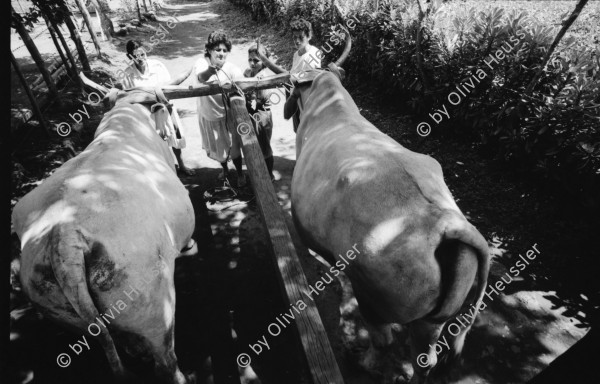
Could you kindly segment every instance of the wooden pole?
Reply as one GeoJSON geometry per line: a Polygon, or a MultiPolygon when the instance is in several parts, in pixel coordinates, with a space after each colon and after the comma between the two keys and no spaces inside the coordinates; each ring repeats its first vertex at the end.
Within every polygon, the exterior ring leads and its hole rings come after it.
{"type": "Polygon", "coordinates": [[[102,25],[102,21],[100,15],[100,13],[98,7],[95,7],[95,10],[98,22],[100,26],[100,30],[103,41],[107,41],[107,38],[104,32],[103,26],[102,25]]]}
{"type": "Polygon", "coordinates": [[[81,36],[78,31],[72,17],[72,13],[66,5],[63,6],[64,17],[64,21],[66,25],[70,32],[71,38],[74,42],[76,46],[79,56],[80,61],[82,65],[83,70],[87,71],[91,71],[91,70],[85,49],[81,40],[81,36]]]}
{"type": "Polygon", "coordinates": [[[273,250],[273,259],[279,270],[278,279],[282,289],[286,294],[289,304],[296,304],[300,301],[304,302],[306,306],[296,317],[295,321],[314,384],[327,384],[332,383],[343,384],[344,380],[339,369],[316,305],[307,295],[310,291],[307,281],[300,263],[290,234],[288,230],[284,214],[279,202],[267,170],[260,147],[247,111],[244,98],[237,96],[231,96],[231,108],[234,118],[235,128],[242,138],[244,157],[261,216],[262,222],[268,233],[268,239],[273,250]]]}
{"type": "Polygon", "coordinates": [[[43,17],[45,21],[53,42],[65,67],[72,73],[68,60],[63,52],[62,48],[59,42],[55,31],[48,18],[45,14],[42,14],[43,17]]]}
{"type": "Polygon", "coordinates": [[[60,30],[52,20],[50,20],[50,22],[55,30],[56,33],[64,48],[74,74],[80,87],[83,86],[82,82],[78,75],[78,71],[77,67],[76,62],[65,39],[60,30]]]}
{"type": "Polygon", "coordinates": [[[115,32],[113,23],[105,12],[105,8],[101,6],[98,0],[91,0],[91,3],[96,7],[96,12],[100,11],[99,15],[100,17],[101,26],[108,41],[112,41],[112,38],[115,32]]]}
{"type": "Polygon", "coordinates": [[[138,15],[139,23],[142,23],[142,17],[140,4],[140,0],[136,0],[136,4],[137,10],[138,15]]]}
{"type": "Polygon", "coordinates": [[[100,46],[94,29],[92,25],[91,18],[87,9],[83,3],[82,0],[75,0],[76,3],[82,14],[84,20],[87,26],[93,42],[97,51],[98,55],[100,56],[102,55],[100,46]]]}
{"type": "Polygon", "coordinates": [[[43,118],[43,116],[36,100],[26,81],[26,80],[18,65],[17,61],[12,52],[11,53],[11,62],[16,73],[27,95],[32,107],[34,113],[49,138],[50,136],[49,130],[43,118]]]}
{"type": "Polygon", "coordinates": [[[11,6],[12,13],[13,25],[16,30],[22,39],[29,52],[31,56],[35,62],[42,76],[48,87],[48,89],[52,97],[58,97],[58,91],[55,85],[52,81],[49,73],[45,66],[44,60],[41,56],[37,47],[34,42],[29,35],[28,31],[22,23],[20,18],[15,12],[13,7],[11,6]]]}

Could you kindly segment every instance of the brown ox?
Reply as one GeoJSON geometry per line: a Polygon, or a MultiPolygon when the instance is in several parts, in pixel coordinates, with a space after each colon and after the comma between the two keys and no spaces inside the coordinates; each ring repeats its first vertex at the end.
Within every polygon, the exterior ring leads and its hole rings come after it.
{"type": "MultiPolygon", "coordinates": [[[[440,164],[431,157],[408,150],[380,131],[362,116],[353,100],[340,81],[344,71],[339,67],[349,52],[351,39],[347,39],[346,48],[340,59],[329,67],[331,71],[310,71],[301,75],[295,91],[297,98],[289,98],[284,109],[286,119],[296,112],[301,113],[296,142],[297,158],[292,181],[292,212],[295,224],[306,245],[325,257],[331,265],[342,266],[342,257],[355,245],[359,253],[346,269],[363,316],[369,323],[373,344],[378,347],[392,342],[390,327],[392,323],[407,324],[410,332],[412,361],[425,352],[427,367],[413,364],[415,371],[411,383],[425,382],[429,370],[438,362],[434,347],[446,322],[471,303],[479,309],[489,270],[488,246],[484,238],[466,219],[456,204],[444,181],[440,164]]],[[[462,348],[466,332],[465,328],[451,343],[452,352],[456,357],[462,348]]],[[[282,69],[266,61],[273,70],[281,73],[282,69]]]]}
{"type": "Polygon", "coordinates": [[[73,330],[91,346],[90,339],[96,339],[103,347],[111,367],[117,378],[125,379],[126,375],[113,339],[127,350],[154,359],[156,376],[164,383],[185,384],[186,379],[179,369],[174,351],[174,328],[175,294],[173,275],[175,259],[191,240],[196,220],[188,193],[176,175],[172,157],[168,147],[155,131],[155,123],[148,108],[138,104],[130,104],[125,97],[104,117],[96,131],[94,140],[82,153],[65,163],[40,185],[21,199],[15,207],[12,216],[14,228],[21,241],[21,267],[20,276],[24,292],[42,313],[52,320],[73,330]]]}

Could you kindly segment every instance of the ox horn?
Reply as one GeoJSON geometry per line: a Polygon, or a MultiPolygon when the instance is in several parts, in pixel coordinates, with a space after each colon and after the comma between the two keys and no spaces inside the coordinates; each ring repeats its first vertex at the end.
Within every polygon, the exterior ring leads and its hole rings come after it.
{"type": "Polygon", "coordinates": [[[350,53],[351,47],[352,46],[351,37],[349,32],[345,27],[344,29],[347,35],[347,39],[346,40],[344,49],[341,55],[338,60],[334,63],[336,66],[341,67],[346,59],[347,59],[350,53]]]}
{"type": "MultiPolygon", "coordinates": [[[[352,44],[350,32],[346,28],[342,26],[347,35],[347,38],[345,42],[345,46],[341,56],[339,58],[334,64],[338,67],[341,67],[348,56],[349,56],[352,44]]],[[[338,15],[342,20],[343,18],[342,13],[338,5],[334,3],[333,4],[333,5],[338,15]]]]}

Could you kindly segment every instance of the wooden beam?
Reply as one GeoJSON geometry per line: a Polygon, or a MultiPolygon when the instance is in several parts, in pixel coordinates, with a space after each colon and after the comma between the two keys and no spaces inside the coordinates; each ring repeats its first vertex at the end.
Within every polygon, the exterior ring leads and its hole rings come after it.
{"type": "Polygon", "coordinates": [[[279,271],[278,280],[290,304],[296,304],[300,299],[308,306],[296,316],[296,324],[314,384],[343,384],[344,382],[315,303],[307,295],[310,291],[290,234],[287,227],[284,212],[280,206],[273,186],[269,176],[257,138],[252,127],[252,122],[247,111],[244,99],[236,95],[231,97],[231,110],[234,116],[234,121],[237,132],[241,135],[243,146],[243,152],[263,224],[267,231],[270,244],[274,254],[274,259],[279,271]]]}
{"type": "MultiPolygon", "coordinates": [[[[166,98],[170,100],[219,94],[223,91],[226,93],[235,92],[236,87],[222,88],[216,84],[202,84],[196,87],[190,86],[187,88],[175,85],[167,85],[161,87],[166,98]]],[[[290,74],[281,74],[267,77],[258,80],[241,80],[234,83],[245,92],[252,90],[259,90],[271,88],[281,87],[285,84],[289,84],[288,87],[291,87],[290,78],[290,74]]],[[[127,90],[119,90],[117,99],[127,96],[127,90]]],[[[154,93],[154,87],[139,87],[135,89],[143,89],[154,93]]],[[[83,78],[81,72],[80,75],[86,84],[91,86],[91,80],[83,78]]],[[[279,96],[284,99],[284,91],[279,96]]]]}
{"type": "MultiPolygon", "coordinates": [[[[165,96],[169,99],[176,99],[212,95],[221,93],[222,89],[227,93],[236,91],[235,86],[228,89],[222,88],[216,84],[202,84],[196,87],[191,87],[185,88],[178,86],[168,86],[162,87],[165,96]]],[[[259,80],[239,80],[234,83],[245,92],[252,90],[258,90],[278,87],[282,87],[285,83],[290,84],[290,74],[281,74],[267,77],[265,77],[259,80]]],[[[280,97],[285,98],[283,94],[280,97]]]]}

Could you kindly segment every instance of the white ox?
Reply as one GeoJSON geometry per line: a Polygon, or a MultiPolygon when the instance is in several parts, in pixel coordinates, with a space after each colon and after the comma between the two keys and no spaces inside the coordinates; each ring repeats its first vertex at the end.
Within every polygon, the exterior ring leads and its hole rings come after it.
{"type": "MultiPolygon", "coordinates": [[[[351,39],[347,39],[346,48],[340,59],[329,67],[333,72],[314,70],[302,74],[294,96],[286,102],[284,112],[286,119],[299,110],[300,118],[296,141],[297,158],[292,181],[292,213],[296,227],[306,245],[326,258],[330,264],[340,267],[345,263],[341,258],[356,245],[358,252],[346,269],[358,302],[361,313],[367,321],[375,348],[392,342],[391,327],[392,323],[407,324],[410,332],[412,362],[424,353],[414,368],[413,383],[425,382],[429,371],[438,362],[434,347],[446,322],[471,303],[480,308],[489,270],[489,253],[487,243],[480,233],[466,219],[456,204],[444,181],[440,164],[431,157],[410,151],[380,131],[362,116],[353,100],[340,82],[343,72],[339,67],[349,52],[351,39]]],[[[452,356],[456,357],[462,349],[467,327],[451,341],[452,356]]],[[[267,61],[273,71],[282,72],[281,68],[267,61]]],[[[372,345],[370,352],[376,352],[372,345]]]]}
{"type": "Polygon", "coordinates": [[[115,346],[115,342],[132,352],[154,358],[155,373],[161,382],[184,384],[186,379],[179,369],[174,351],[174,318],[175,312],[174,263],[181,250],[193,244],[192,235],[195,223],[194,211],[188,193],[176,175],[171,152],[155,130],[155,122],[146,106],[130,104],[125,97],[104,117],[96,131],[94,140],[82,153],[65,163],[40,185],[21,199],[15,207],[12,216],[14,228],[21,241],[21,267],[20,276],[24,292],[42,313],[52,320],[73,330],[86,342],[96,339],[104,349],[112,370],[118,378],[126,380],[127,375],[115,346]]]}

